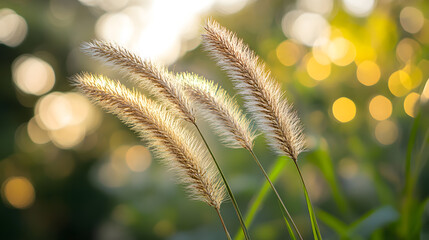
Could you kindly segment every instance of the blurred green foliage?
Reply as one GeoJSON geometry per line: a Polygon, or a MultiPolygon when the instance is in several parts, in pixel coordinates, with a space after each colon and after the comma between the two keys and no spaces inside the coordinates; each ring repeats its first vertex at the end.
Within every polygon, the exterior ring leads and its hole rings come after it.
{"type": "MultiPolygon", "coordinates": [[[[283,17],[300,6],[300,1],[251,1],[239,11],[229,15],[213,9],[196,16],[198,27],[206,16],[212,16],[243,39],[266,63],[294,106],[302,120],[308,140],[309,150],[300,156],[299,160],[316,212],[324,239],[427,239],[429,235],[428,209],[426,205],[428,197],[428,136],[429,20],[429,1],[375,1],[374,9],[365,16],[355,16],[344,7],[348,1],[327,1],[333,4],[330,13],[321,14],[330,25],[330,42],[337,38],[346,39],[348,50],[342,56],[338,46],[322,48],[307,46],[287,35],[283,17]],[[359,65],[366,61],[375,62],[380,74],[374,85],[361,83],[375,76],[372,70],[359,79],[359,65]],[[385,96],[392,107],[391,114],[383,113],[390,104],[370,108],[370,101],[377,95],[385,96]],[[335,113],[334,102],[341,97],[347,97],[353,103],[339,106],[335,113]],[[413,30],[420,20],[423,24],[417,32],[413,30]],[[385,119],[377,121],[377,112],[385,119]],[[351,121],[340,121],[350,115],[351,121]]],[[[74,74],[83,71],[103,73],[120,78],[124,77],[79,52],[80,43],[98,37],[95,26],[109,9],[87,4],[94,1],[38,0],[2,0],[0,10],[10,9],[25,20],[27,28],[25,39],[16,46],[0,45],[0,109],[2,113],[0,128],[0,178],[2,200],[0,204],[0,239],[220,239],[224,236],[216,215],[202,203],[189,200],[181,187],[175,184],[175,180],[155,159],[148,169],[133,171],[133,164],[126,160],[130,147],[142,144],[133,133],[112,116],[88,107],[101,120],[90,129],[86,128],[81,140],[71,143],[75,130],[60,133],[55,130],[33,130],[31,123],[40,113],[36,106],[50,93],[74,91],[67,79],[74,74]],[[29,54],[46,62],[55,72],[55,86],[40,95],[27,94],[13,79],[13,66],[21,56],[29,54]],[[48,135],[46,143],[34,143],[43,139],[48,135]]],[[[249,230],[254,239],[283,239],[288,236],[275,198],[269,191],[265,198],[257,195],[266,182],[246,151],[227,149],[222,146],[205,123],[201,122],[204,134],[211,136],[208,140],[220,162],[245,215],[249,210],[255,215],[249,230]],[[256,201],[261,207],[250,210],[256,201]]],[[[291,161],[286,159],[276,185],[306,240],[312,237],[310,222],[298,176],[291,161]]],[[[234,96],[235,92],[229,79],[200,47],[183,53],[169,68],[175,71],[188,71],[200,74],[219,83],[234,96]]],[[[275,166],[277,157],[266,145],[263,136],[258,136],[254,150],[267,170],[275,166]]],[[[221,210],[232,235],[239,227],[232,206],[228,201],[221,210]]],[[[128,4],[112,11],[118,11],[132,5],[146,6],[144,1],[123,1],[128,4]]],[[[0,12],[0,33],[6,33],[4,18],[8,12],[0,12]]],[[[57,95],[56,102],[68,95],[57,95]]]]}

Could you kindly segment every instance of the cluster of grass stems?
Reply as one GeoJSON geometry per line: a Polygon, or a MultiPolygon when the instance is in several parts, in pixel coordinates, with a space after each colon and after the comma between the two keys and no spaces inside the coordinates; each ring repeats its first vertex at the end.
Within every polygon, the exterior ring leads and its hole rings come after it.
{"type": "MultiPolygon", "coordinates": [[[[198,116],[203,116],[208,121],[225,145],[232,148],[243,148],[247,150],[261,171],[277,199],[285,220],[285,224],[291,239],[302,239],[302,235],[270,178],[253,150],[254,141],[256,134],[250,121],[240,109],[234,98],[230,97],[226,91],[214,83],[192,73],[174,73],[150,61],[145,60],[125,49],[112,43],[95,40],[82,45],[83,51],[109,65],[122,71],[139,87],[146,90],[151,95],[150,99],[134,89],[129,89],[119,82],[111,80],[104,76],[82,73],[73,77],[73,84],[92,101],[119,118],[139,135],[164,164],[171,168],[186,187],[191,197],[203,201],[216,210],[228,240],[232,239],[221,213],[221,204],[227,199],[231,200],[237,216],[245,239],[251,238],[233,192],[227,180],[197,123],[198,116]]],[[[298,163],[298,156],[304,149],[304,138],[299,118],[286,99],[279,85],[256,55],[233,33],[221,26],[213,20],[207,20],[202,38],[205,48],[232,80],[235,88],[244,100],[246,109],[275,152],[288,158],[293,162],[300,177],[308,208],[314,239],[322,239],[313,208],[298,163]]]]}

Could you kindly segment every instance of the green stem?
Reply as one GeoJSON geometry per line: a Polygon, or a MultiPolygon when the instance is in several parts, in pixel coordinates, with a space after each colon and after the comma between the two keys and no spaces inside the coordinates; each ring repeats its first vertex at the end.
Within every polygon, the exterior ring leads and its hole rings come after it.
{"type": "Polygon", "coordinates": [[[212,152],[207,142],[206,141],[197,125],[198,124],[193,123],[199,133],[205,144],[221,176],[233,205],[238,218],[240,222],[241,227],[245,237],[247,240],[251,240],[246,227],[243,220],[242,215],[238,207],[238,205],[232,192],[221,169],[212,152]]]}
{"type": "MultiPolygon", "coordinates": [[[[302,237],[296,225],[288,211],[276,189],[260,162],[255,154],[252,149],[248,149],[255,161],[260,169],[273,190],[277,197],[277,199],[281,205],[289,220],[292,224],[296,232],[301,240],[302,240],[302,237]]],[[[287,224],[289,224],[288,221],[287,224]]]]}
{"type": "Polygon", "coordinates": [[[420,121],[421,115],[420,110],[413,122],[410,135],[409,137],[407,149],[405,167],[405,182],[404,191],[405,195],[409,192],[409,188],[412,188],[411,184],[411,176],[412,178],[411,170],[411,166],[412,154],[417,134],[418,130],[418,126],[420,121]]]}
{"type": "MultiPolygon", "coordinates": [[[[252,224],[258,211],[265,200],[267,196],[268,192],[270,188],[268,182],[265,182],[258,192],[254,197],[254,198],[251,202],[249,209],[246,214],[245,218],[245,222],[249,227],[252,224]]],[[[286,159],[281,157],[277,159],[269,173],[269,178],[275,183],[278,179],[283,171],[283,170],[286,165],[286,159]]],[[[241,240],[243,239],[243,235],[241,231],[238,231],[235,236],[234,240],[241,240]]]]}
{"type": "Polygon", "coordinates": [[[308,193],[303,177],[298,165],[296,159],[291,159],[293,160],[302,182],[303,187],[305,195],[309,213],[312,227],[314,238],[315,240],[319,239],[321,240],[322,239],[316,217],[315,216],[314,210],[309,196],[308,193]]]}
{"type": "Polygon", "coordinates": [[[224,230],[228,240],[231,240],[231,237],[227,229],[223,219],[221,215],[220,210],[217,208],[215,208],[216,211],[222,224],[224,230]]]}

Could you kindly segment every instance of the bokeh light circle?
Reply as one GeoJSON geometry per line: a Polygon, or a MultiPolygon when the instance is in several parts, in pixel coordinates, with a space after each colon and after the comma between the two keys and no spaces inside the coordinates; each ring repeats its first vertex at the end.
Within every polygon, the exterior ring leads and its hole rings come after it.
{"type": "Polygon", "coordinates": [[[46,93],[52,89],[55,83],[55,74],[53,69],[51,65],[41,59],[34,56],[28,55],[24,55],[19,57],[13,62],[12,67],[12,73],[14,82],[17,87],[22,91],[29,94],[37,95],[41,95],[46,93]]]}
{"type": "Polygon", "coordinates": [[[369,106],[369,110],[372,117],[375,119],[380,121],[385,120],[391,116],[392,112],[392,104],[390,100],[384,96],[380,95],[378,95],[371,99],[369,106]]]}
{"type": "Polygon", "coordinates": [[[23,177],[10,177],[3,183],[2,188],[2,193],[5,200],[12,206],[19,209],[24,209],[30,207],[33,203],[35,199],[35,191],[33,186],[27,178],[23,177]]]}
{"type": "Polygon", "coordinates": [[[341,122],[344,123],[351,121],[355,117],[356,113],[356,106],[354,102],[348,98],[344,97],[342,97],[338,99],[333,103],[332,110],[333,114],[336,119],[341,122]]]}

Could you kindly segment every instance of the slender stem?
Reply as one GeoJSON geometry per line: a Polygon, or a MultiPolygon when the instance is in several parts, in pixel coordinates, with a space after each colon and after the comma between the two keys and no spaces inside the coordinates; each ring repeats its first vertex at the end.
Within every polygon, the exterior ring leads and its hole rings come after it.
{"type": "Polygon", "coordinates": [[[418,126],[420,121],[421,116],[421,112],[419,110],[416,117],[413,122],[411,129],[410,135],[408,141],[406,156],[405,167],[405,178],[404,193],[408,192],[409,190],[407,189],[412,188],[411,183],[411,178],[412,176],[411,171],[411,166],[412,154],[414,147],[418,130],[418,126]]]}
{"type": "Polygon", "coordinates": [[[303,187],[306,199],[309,212],[310,218],[312,224],[312,228],[315,240],[316,239],[322,239],[316,217],[315,216],[311,201],[303,178],[302,174],[300,170],[297,162],[296,159],[292,159],[295,165],[300,177],[303,187]]]}
{"type": "Polygon", "coordinates": [[[230,197],[240,223],[243,232],[246,239],[250,240],[250,236],[249,235],[246,227],[243,220],[242,215],[238,207],[238,205],[232,192],[221,169],[212,152],[207,142],[206,141],[197,125],[198,124],[193,123],[199,133],[205,144],[214,161],[215,164],[221,176],[227,190],[229,197],[230,197]]]}
{"type": "Polygon", "coordinates": [[[297,227],[287,209],[282,200],[275,187],[271,181],[269,177],[265,171],[263,167],[255,154],[252,149],[248,149],[255,161],[260,169],[276,195],[278,200],[282,206],[288,218],[292,224],[296,232],[301,240],[303,239],[297,227]]]}
{"type": "Polygon", "coordinates": [[[222,224],[224,230],[228,240],[231,240],[231,237],[227,229],[223,219],[221,215],[220,210],[217,208],[215,208],[216,211],[222,224]]]}

